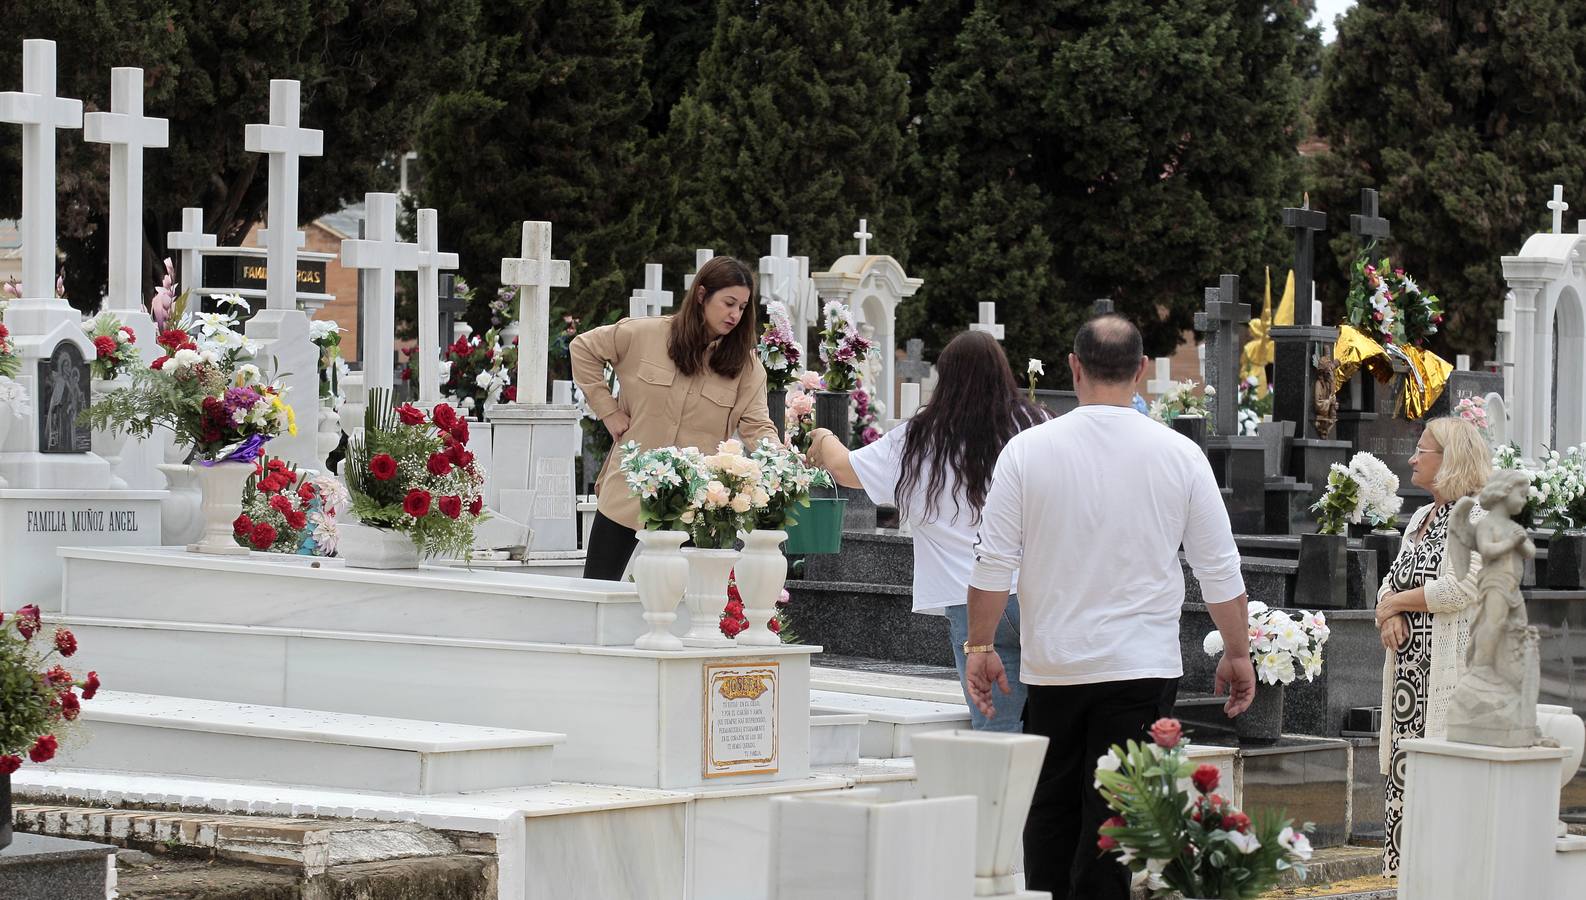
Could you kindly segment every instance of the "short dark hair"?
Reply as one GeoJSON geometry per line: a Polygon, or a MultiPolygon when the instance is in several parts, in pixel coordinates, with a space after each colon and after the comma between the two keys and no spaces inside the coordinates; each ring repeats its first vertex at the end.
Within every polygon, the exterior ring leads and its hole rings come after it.
{"type": "Polygon", "coordinates": [[[1143,341],[1139,330],[1128,320],[1118,314],[1106,314],[1091,318],[1082,325],[1075,337],[1073,350],[1086,374],[1097,382],[1115,384],[1133,381],[1138,372],[1143,353],[1143,341]]]}

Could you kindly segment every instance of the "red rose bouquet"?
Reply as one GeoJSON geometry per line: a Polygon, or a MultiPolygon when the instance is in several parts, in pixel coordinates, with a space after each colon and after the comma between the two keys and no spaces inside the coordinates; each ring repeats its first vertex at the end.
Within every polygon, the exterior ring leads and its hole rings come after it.
{"type": "Polygon", "coordinates": [[[91,374],[97,379],[111,380],[131,371],[139,358],[135,332],[111,312],[104,312],[82,325],[96,352],[95,357],[90,363],[91,374]]]}
{"type": "Polygon", "coordinates": [[[336,545],[335,515],[348,504],[348,496],[338,480],[330,476],[304,477],[291,465],[280,459],[266,458],[259,461],[244,488],[242,513],[234,522],[234,536],[239,544],[254,550],[291,554],[329,556],[336,545]]]}
{"type": "Polygon", "coordinates": [[[422,556],[469,557],[476,527],[483,513],[482,491],[484,480],[466,446],[469,436],[468,420],[447,404],[439,404],[430,415],[409,404],[392,409],[388,392],[382,390],[370,392],[363,434],[349,446],[345,472],[354,514],[363,525],[408,533],[422,556]]]}
{"type": "Polygon", "coordinates": [[[80,680],[59,662],[77,653],[76,637],[65,628],[55,628],[46,635],[37,607],[28,605],[8,615],[0,613],[0,775],[8,775],[21,767],[24,755],[33,763],[44,763],[55,757],[61,735],[80,714],[82,700],[91,700],[101,685],[95,671],[80,680]]]}
{"type": "Polygon", "coordinates": [[[0,322],[0,377],[13,378],[19,373],[21,366],[21,359],[16,354],[9,330],[4,324],[0,322]]]}
{"type": "MultiPolygon", "coordinates": [[[[728,600],[720,617],[719,626],[721,633],[728,638],[734,637],[748,628],[749,623],[746,617],[742,598],[735,581],[735,573],[731,573],[728,582],[728,600]]],[[[783,643],[797,643],[798,639],[788,627],[785,609],[791,598],[784,587],[776,604],[776,614],[767,623],[767,628],[778,635],[783,643]]]]}

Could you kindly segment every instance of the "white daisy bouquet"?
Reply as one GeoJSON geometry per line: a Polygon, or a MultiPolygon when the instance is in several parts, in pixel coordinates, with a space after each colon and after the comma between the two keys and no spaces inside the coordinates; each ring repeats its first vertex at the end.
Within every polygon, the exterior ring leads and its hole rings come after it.
{"type": "Polygon", "coordinates": [[[762,485],[762,464],[743,454],[743,445],[737,440],[726,440],[719,445],[715,454],[703,457],[697,462],[689,506],[679,517],[691,535],[696,547],[729,550],[736,540],[738,532],[753,530],[760,513],[770,505],[770,495],[762,485]]]}
{"type": "Polygon", "coordinates": [[[634,441],[628,441],[620,447],[622,454],[620,466],[630,490],[640,500],[640,522],[645,530],[676,530],[686,527],[681,518],[689,511],[703,458],[695,448],[666,447],[645,451],[634,441]]]}
{"type": "MultiPolygon", "coordinates": [[[[1300,611],[1294,617],[1258,601],[1251,601],[1248,610],[1250,653],[1258,680],[1267,684],[1290,684],[1302,675],[1309,682],[1321,673],[1324,647],[1330,636],[1330,630],[1324,613],[1300,611]]],[[[1214,630],[1203,638],[1203,650],[1210,656],[1220,656],[1226,648],[1220,632],[1214,630]]]]}
{"type": "Polygon", "coordinates": [[[1528,464],[1522,457],[1518,446],[1512,443],[1498,449],[1492,462],[1495,469],[1525,471],[1531,481],[1526,505],[1519,520],[1534,528],[1558,530],[1579,527],[1586,522],[1586,459],[1578,447],[1570,447],[1564,452],[1543,448],[1535,464],[1528,464]]]}
{"type": "Polygon", "coordinates": [[[1216,396],[1216,390],[1210,385],[1205,385],[1202,394],[1196,394],[1197,381],[1189,380],[1173,382],[1164,393],[1151,403],[1148,413],[1152,418],[1164,424],[1170,424],[1176,418],[1186,415],[1197,416],[1208,419],[1208,427],[1210,427],[1210,419],[1204,398],[1216,396]]]}
{"type": "Polygon", "coordinates": [[[1399,482],[1397,476],[1379,459],[1366,451],[1355,453],[1347,466],[1336,464],[1331,465],[1327,488],[1311,509],[1317,513],[1320,533],[1336,535],[1344,533],[1346,525],[1368,522],[1374,527],[1394,527],[1403,499],[1398,496],[1399,482]]]}

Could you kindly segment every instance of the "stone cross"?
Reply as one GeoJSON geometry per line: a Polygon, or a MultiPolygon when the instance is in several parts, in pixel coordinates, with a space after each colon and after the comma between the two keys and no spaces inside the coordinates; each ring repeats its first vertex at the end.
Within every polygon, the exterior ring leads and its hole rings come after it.
{"type": "Polygon", "coordinates": [[[458,328],[457,316],[467,312],[467,301],[457,293],[458,276],[451,274],[440,275],[440,295],[438,305],[440,331],[442,339],[448,343],[456,340],[458,328]]]}
{"type": "Polygon", "coordinates": [[[685,297],[692,286],[696,274],[708,261],[714,257],[714,249],[696,249],[695,272],[686,274],[684,278],[685,286],[685,297]]]}
{"type": "MultiPolygon", "coordinates": [[[[269,154],[268,229],[277,236],[297,231],[299,211],[299,171],[301,158],[321,156],[323,151],[323,131],[300,127],[300,84],[297,80],[275,79],[270,82],[270,119],[268,124],[249,124],[245,126],[245,150],[269,154]]],[[[297,245],[295,241],[270,239],[268,243],[266,308],[286,310],[296,309],[297,245]]],[[[380,360],[379,368],[385,368],[386,360],[380,360]]],[[[392,339],[388,328],[385,341],[392,339]]]]}
{"type": "Polygon", "coordinates": [[[44,332],[47,320],[71,311],[66,301],[55,297],[56,272],[56,129],[82,128],[82,101],[57,96],[56,45],[52,40],[24,40],[23,91],[0,93],[0,122],[23,125],[22,160],[23,182],[22,231],[22,301],[56,313],[37,322],[22,321],[23,303],[14,303],[9,313],[13,330],[44,332]]]}
{"type": "Polygon", "coordinates": [[[1326,230],[1327,218],[1326,213],[1309,209],[1308,194],[1301,208],[1286,208],[1282,210],[1283,225],[1294,230],[1295,247],[1293,265],[1295,292],[1296,325],[1311,325],[1320,324],[1319,318],[1313,318],[1312,298],[1313,294],[1314,247],[1316,233],[1326,230]]]}
{"type": "Polygon", "coordinates": [[[774,300],[780,301],[791,308],[794,304],[795,281],[799,273],[798,261],[788,255],[788,237],[784,234],[773,234],[771,238],[771,253],[759,260],[759,271],[761,276],[760,291],[763,304],[774,300]]]}
{"type": "Polygon", "coordinates": [[[1557,234],[1562,233],[1563,223],[1563,213],[1569,209],[1569,204],[1563,200],[1563,186],[1556,183],[1553,187],[1553,199],[1546,204],[1552,212],[1552,233],[1557,234]]]}
{"type": "MultiPolygon", "coordinates": [[[[393,371],[396,289],[396,274],[400,271],[417,271],[420,261],[420,248],[418,244],[400,242],[397,230],[397,195],[393,193],[370,193],[366,195],[367,238],[343,240],[341,247],[341,261],[346,267],[368,271],[367,300],[364,309],[363,336],[366,343],[360,346],[366,391],[393,388],[393,371]]],[[[434,343],[424,344],[421,339],[421,360],[435,349],[434,343]]],[[[433,380],[438,380],[438,366],[433,380]]],[[[421,306],[421,328],[424,317],[421,306]]]]}
{"type": "Polygon", "coordinates": [[[1350,215],[1350,229],[1352,234],[1367,239],[1367,246],[1373,245],[1381,239],[1389,237],[1391,230],[1389,220],[1378,215],[1378,191],[1369,188],[1361,190],[1361,213],[1350,215]]]}
{"type": "MultiPolygon", "coordinates": [[[[107,307],[114,310],[140,311],[144,309],[142,292],[143,230],[143,152],[145,148],[163,148],[168,146],[168,120],[144,116],[144,72],[139,67],[117,67],[112,70],[111,112],[95,112],[84,115],[85,141],[111,144],[110,157],[109,289],[107,307]]],[[[141,340],[154,335],[139,335],[141,340]]]]}
{"type": "Polygon", "coordinates": [[[1115,308],[1113,302],[1110,298],[1100,298],[1093,302],[1092,314],[1095,316],[1107,315],[1115,312],[1115,308]]]}
{"type": "Polygon", "coordinates": [[[443,347],[452,340],[449,335],[440,333],[440,274],[442,270],[454,270],[460,265],[458,253],[439,251],[437,210],[425,207],[417,212],[417,282],[418,353],[419,402],[430,406],[441,401],[439,360],[443,347]]]}
{"type": "Polygon", "coordinates": [[[522,327],[517,379],[518,405],[545,405],[547,397],[547,387],[550,291],[554,287],[567,287],[570,283],[569,261],[552,259],[552,223],[543,221],[525,221],[522,226],[521,253],[519,258],[502,259],[500,282],[505,286],[519,286],[519,321],[522,327]]]}
{"type": "Polygon", "coordinates": [[[859,228],[853,235],[859,242],[859,256],[867,256],[867,241],[875,236],[868,231],[866,219],[861,218],[859,222],[859,228]]]}
{"type": "Polygon", "coordinates": [[[179,256],[179,273],[180,284],[195,292],[201,285],[201,249],[217,247],[217,235],[204,233],[204,214],[202,208],[183,208],[181,231],[167,232],[167,245],[170,250],[177,251],[179,256]]]}
{"type": "Polygon", "coordinates": [[[663,310],[673,305],[673,292],[662,290],[663,268],[661,264],[645,264],[645,280],[643,288],[634,290],[629,301],[629,314],[630,318],[655,317],[660,316],[663,310]]]}
{"type": "Polygon", "coordinates": [[[1155,377],[1148,382],[1146,387],[1148,394],[1159,397],[1168,391],[1174,383],[1171,374],[1171,365],[1172,361],[1170,357],[1159,357],[1154,360],[1155,368],[1155,377]]]}
{"type": "Polygon", "coordinates": [[[931,367],[929,363],[923,360],[923,339],[914,338],[906,341],[906,358],[895,365],[895,371],[899,378],[906,382],[919,382],[928,376],[931,367]]]}
{"type": "Polygon", "coordinates": [[[999,342],[1005,338],[1005,326],[995,322],[995,302],[980,302],[978,306],[979,314],[979,321],[968,326],[971,330],[989,333],[999,342]]]}
{"type": "Polygon", "coordinates": [[[1237,435],[1237,392],[1240,350],[1239,327],[1250,320],[1250,305],[1239,302],[1239,278],[1235,275],[1222,275],[1218,287],[1205,289],[1205,310],[1195,314],[1195,328],[1206,333],[1206,383],[1215,389],[1215,393],[1207,402],[1217,435],[1228,436],[1237,435]]]}

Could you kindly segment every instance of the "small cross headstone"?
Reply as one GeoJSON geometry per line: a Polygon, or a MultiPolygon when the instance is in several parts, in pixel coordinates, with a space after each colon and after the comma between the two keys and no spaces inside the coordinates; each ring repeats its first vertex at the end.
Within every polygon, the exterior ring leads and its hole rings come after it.
{"type": "Polygon", "coordinates": [[[686,274],[684,279],[685,285],[685,294],[691,289],[695,277],[697,273],[708,261],[714,257],[715,253],[713,249],[700,248],[696,249],[695,272],[686,274]]]}
{"type": "MultiPolygon", "coordinates": [[[[1294,230],[1295,245],[1293,267],[1295,286],[1295,308],[1301,316],[1315,313],[1312,305],[1315,234],[1326,230],[1327,218],[1326,213],[1310,209],[1307,195],[1303,206],[1299,208],[1285,208],[1282,212],[1283,225],[1294,230]]],[[[1315,318],[1310,321],[1297,321],[1299,326],[1319,324],[1321,319],[1315,318]]]]}
{"type": "Polygon", "coordinates": [[[875,236],[868,231],[866,219],[861,218],[859,222],[859,228],[853,235],[859,242],[859,256],[867,256],[867,241],[875,236]]]}
{"type": "MultiPolygon", "coordinates": [[[[301,158],[321,156],[323,151],[323,131],[300,127],[301,103],[299,81],[275,78],[270,85],[270,119],[268,124],[249,124],[245,126],[245,150],[269,154],[268,228],[277,235],[297,231],[299,211],[299,171],[301,158]]],[[[296,310],[297,245],[293,240],[273,240],[268,241],[266,305],[269,309],[296,310]]]]}
{"type": "Polygon", "coordinates": [[[1563,200],[1563,186],[1556,183],[1553,187],[1553,198],[1546,205],[1552,212],[1552,233],[1561,235],[1563,226],[1563,213],[1569,209],[1569,204],[1563,200]]]}
{"type": "Polygon", "coordinates": [[[1216,390],[1207,403],[1218,435],[1230,436],[1237,434],[1237,387],[1240,348],[1238,328],[1250,320],[1250,305],[1238,302],[1239,280],[1237,275],[1222,275],[1217,288],[1207,288],[1205,292],[1206,310],[1195,315],[1196,328],[1207,333],[1206,382],[1216,390]]]}
{"type": "Polygon", "coordinates": [[[1094,301],[1092,312],[1094,316],[1098,316],[1111,314],[1115,312],[1113,301],[1109,298],[1101,298],[1094,301]]]}
{"type": "Polygon", "coordinates": [[[999,342],[1005,338],[1005,325],[995,322],[995,301],[983,301],[978,304],[979,320],[969,326],[971,330],[989,333],[999,342]]]}
{"type": "Polygon", "coordinates": [[[144,74],[141,68],[117,67],[112,70],[111,112],[91,112],[84,117],[85,141],[110,144],[110,239],[108,309],[142,311],[143,209],[143,152],[145,148],[163,148],[168,146],[168,120],[144,116],[144,74]]]}
{"type": "Polygon", "coordinates": [[[1368,247],[1390,236],[1391,229],[1389,220],[1378,215],[1378,191],[1369,188],[1361,190],[1361,213],[1350,215],[1350,229],[1352,234],[1367,239],[1368,247]]]}
{"type": "Polygon", "coordinates": [[[190,290],[197,290],[201,285],[201,249],[217,247],[217,235],[204,233],[204,216],[202,208],[183,208],[182,219],[182,230],[167,233],[167,245],[169,249],[178,252],[179,282],[190,290]]]}
{"type": "Polygon", "coordinates": [[[438,228],[438,214],[435,209],[423,208],[417,213],[417,258],[415,262],[417,273],[418,363],[418,400],[427,405],[441,401],[439,359],[444,345],[452,340],[448,334],[440,331],[440,275],[442,270],[455,270],[459,264],[458,253],[439,251],[438,228]]]}
{"type": "Polygon", "coordinates": [[[364,344],[359,347],[364,364],[366,390],[393,387],[391,362],[394,353],[396,274],[400,271],[416,271],[419,264],[419,245],[400,242],[397,230],[397,195],[390,193],[370,193],[366,195],[367,238],[344,240],[341,247],[341,260],[346,267],[367,271],[367,301],[364,307],[364,344]]]}
{"type": "Polygon", "coordinates": [[[906,342],[906,355],[905,359],[897,363],[895,369],[898,376],[905,382],[921,382],[928,376],[930,369],[930,364],[923,360],[923,339],[913,338],[906,342]]]}
{"type": "Polygon", "coordinates": [[[783,234],[776,234],[771,237],[771,253],[759,260],[759,270],[761,277],[760,289],[762,302],[779,301],[792,307],[794,299],[794,285],[799,272],[798,261],[788,255],[788,236],[783,234]]]}
{"type": "Polygon", "coordinates": [[[1155,371],[1155,377],[1147,382],[1147,391],[1150,395],[1159,397],[1167,392],[1174,383],[1171,374],[1171,357],[1159,357],[1154,359],[1155,371]]]}
{"type": "Polygon", "coordinates": [[[543,221],[523,222],[520,257],[502,259],[500,281],[505,286],[519,286],[519,320],[523,328],[518,363],[518,405],[545,405],[547,398],[547,389],[550,289],[554,287],[567,287],[570,283],[569,261],[552,259],[552,223],[543,221]]]}
{"type": "Polygon", "coordinates": [[[645,265],[645,274],[644,287],[633,291],[629,301],[629,316],[633,318],[654,317],[660,316],[664,310],[673,306],[673,292],[662,290],[663,268],[661,264],[650,263],[645,265]]]}
{"type": "Polygon", "coordinates": [[[440,276],[440,294],[438,302],[438,309],[440,320],[440,332],[443,340],[449,343],[455,341],[459,315],[466,313],[467,301],[457,293],[458,276],[448,273],[440,276]]]}
{"type": "MultiPolygon", "coordinates": [[[[0,122],[19,124],[23,128],[22,153],[23,189],[22,220],[22,298],[50,308],[69,309],[65,301],[56,299],[56,226],[57,190],[56,129],[81,129],[83,120],[82,101],[57,96],[56,44],[48,40],[24,40],[23,91],[0,93],[0,122]]],[[[13,315],[21,311],[13,306],[13,315]]]]}

